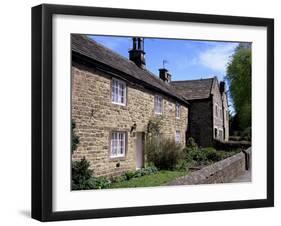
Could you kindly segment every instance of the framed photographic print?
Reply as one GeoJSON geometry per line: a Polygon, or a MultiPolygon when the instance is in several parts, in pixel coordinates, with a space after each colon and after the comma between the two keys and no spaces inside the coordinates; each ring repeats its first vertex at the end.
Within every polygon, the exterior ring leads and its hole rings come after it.
{"type": "Polygon", "coordinates": [[[41,221],[47,221],[126,216],[265,207],[274,205],[274,45],[274,19],[152,11],[43,4],[32,8],[32,217],[41,221]]]}

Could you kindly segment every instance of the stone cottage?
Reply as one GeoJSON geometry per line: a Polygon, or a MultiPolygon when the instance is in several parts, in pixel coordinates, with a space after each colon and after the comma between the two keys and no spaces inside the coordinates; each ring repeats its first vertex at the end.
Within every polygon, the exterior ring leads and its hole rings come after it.
{"type": "Polygon", "coordinates": [[[133,46],[129,53],[129,59],[126,58],[99,44],[88,37],[83,35],[71,34],[72,58],[72,119],[75,124],[75,133],[79,138],[79,143],[72,156],[72,160],[79,160],[83,157],[90,161],[91,167],[94,171],[94,176],[114,176],[119,175],[125,171],[138,169],[144,166],[144,143],[145,135],[149,121],[158,117],[162,117],[163,122],[162,129],[164,136],[184,145],[186,140],[186,134],[188,122],[188,104],[187,100],[177,93],[174,87],[169,84],[171,80],[171,76],[166,69],[159,69],[159,77],[148,71],[145,66],[145,55],[142,38],[133,38],[133,46]]]}
{"type": "Polygon", "coordinates": [[[190,104],[189,109],[188,120],[189,126],[188,135],[194,138],[197,143],[201,146],[205,147],[213,145],[213,140],[216,139],[222,141],[228,141],[229,137],[229,122],[228,103],[225,85],[225,82],[221,81],[219,84],[217,77],[212,78],[195,80],[179,81],[172,81],[171,84],[190,104]]]}

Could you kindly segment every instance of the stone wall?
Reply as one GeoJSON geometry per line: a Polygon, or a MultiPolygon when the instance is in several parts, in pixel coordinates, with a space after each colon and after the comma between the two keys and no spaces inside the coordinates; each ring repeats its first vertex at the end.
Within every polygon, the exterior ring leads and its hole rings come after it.
{"type": "Polygon", "coordinates": [[[245,153],[241,152],[235,155],[228,158],[205,167],[202,169],[191,173],[186,176],[178,178],[174,181],[171,182],[167,185],[188,185],[201,184],[224,183],[231,182],[233,179],[242,174],[246,172],[246,166],[251,166],[251,147],[245,151],[247,155],[245,153]]]}
{"type": "Polygon", "coordinates": [[[220,130],[222,134],[222,137],[219,139],[223,140],[224,127],[223,114],[223,107],[222,96],[219,89],[218,83],[216,79],[214,79],[214,83],[212,92],[213,104],[213,118],[214,134],[214,138],[218,138],[219,137],[215,137],[215,129],[217,129],[217,130],[218,135],[220,130]],[[216,113],[216,107],[218,109],[217,116],[216,113]]]}
{"type": "MultiPolygon", "coordinates": [[[[111,102],[111,76],[91,68],[73,63],[72,70],[72,118],[76,125],[74,132],[78,135],[80,142],[77,147],[72,156],[72,160],[80,160],[83,156],[90,162],[95,176],[115,176],[119,175],[125,171],[136,169],[136,156],[135,149],[136,137],[130,132],[133,125],[136,124],[136,128],[135,132],[146,132],[149,120],[157,116],[154,112],[154,93],[127,81],[127,102],[126,106],[116,105],[111,102]],[[127,136],[126,149],[125,157],[117,159],[115,158],[110,158],[110,137],[112,131],[125,131],[127,136]]],[[[188,110],[185,106],[181,106],[181,115],[180,119],[176,119],[175,106],[176,101],[163,96],[164,102],[163,125],[163,132],[165,137],[175,139],[175,131],[180,129],[181,137],[181,144],[185,145],[185,138],[187,127],[188,110]]]]}
{"type": "Polygon", "coordinates": [[[189,110],[189,129],[188,136],[189,136],[193,137],[198,145],[203,147],[212,146],[213,138],[213,134],[212,113],[212,104],[211,99],[206,99],[202,100],[199,100],[191,102],[189,110]]]}
{"type": "Polygon", "coordinates": [[[229,123],[228,102],[227,97],[225,92],[220,92],[219,85],[217,80],[215,77],[212,89],[213,107],[213,114],[214,138],[226,141],[228,141],[229,137],[229,123]],[[222,133],[222,137],[217,136],[216,138],[215,134],[215,130],[216,128],[219,134],[219,131],[223,132],[222,133]],[[216,115],[216,106],[218,109],[218,115],[216,115]]]}
{"type": "Polygon", "coordinates": [[[223,141],[228,141],[229,137],[229,122],[228,111],[227,98],[225,92],[221,93],[219,87],[218,82],[216,78],[215,78],[212,86],[211,97],[207,99],[195,100],[190,101],[191,104],[189,110],[189,131],[188,135],[194,138],[198,145],[204,147],[213,146],[213,139],[219,139],[223,141]],[[216,132],[217,130],[217,137],[215,136],[216,132]],[[216,112],[216,107],[217,109],[217,115],[216,112]],[[221,136],[218,134],[221,133],[221,136]]]}
{"type": "Polygon", "coordinates": [[[224,112],[223,111],[224,115],[224,133],[225,131],[224,137],[224,141],[228,141],[229,139],[229,116],[228,101],[226,93],[224,92],[222,95],[223,106],[224,112]]]}

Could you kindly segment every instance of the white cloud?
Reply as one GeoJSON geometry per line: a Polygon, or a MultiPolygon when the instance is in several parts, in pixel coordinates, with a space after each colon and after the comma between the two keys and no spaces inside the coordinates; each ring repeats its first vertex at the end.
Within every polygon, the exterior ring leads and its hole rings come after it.
{"type": "Polygon", "coordinates": [[[238,44],[236,43],[225,43],[223,44],[219,44],[213,47],[207,49],[199,53],[198,57],[196,59],[197,63],[219,73],[224,74],[226,73],[226,67],[229,60],[229,59],[233,53],[238,44]]]}

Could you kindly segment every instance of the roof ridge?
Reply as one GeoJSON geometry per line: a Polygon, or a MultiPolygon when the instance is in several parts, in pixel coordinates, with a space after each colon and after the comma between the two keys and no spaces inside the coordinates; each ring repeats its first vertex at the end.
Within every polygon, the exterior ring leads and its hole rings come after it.
{"type": "Polygon", "coordinates": [[[174,83],[187,82],[199,81],[204,80],[214,80],[216,76],[208,78],[195,79],[189,80],[176,80],[170,82],[174,83]]]}
{"type": "Polygon", "coordinates": [[[161,79],[155,74],[146,68],[141,68],[139,67],[133,62],[129,59],[118,53],[102,44],[98,42],[97,41],[90,38],[89,35],[81,35],[84,37],[89,41],[92,42],[90,41],[94,42],[101,47],[106,49],[116,55],[124,59],[128,62],[136,67],[141,70],[143,70],[150,74],[152,77],[156,79],[164,85],[171,88],[175,91],[173,86],[170,85],[165,82],[161,79]]]}
{"type": "Polygon", "coordinates": [[[100,43],[93,39],[92,40],[89,36],[91,35],[84,35],[82,36],[86,36],[87,40],[91,42],[96,42],[94,43],[101,47],[106,49],[107,50],[111,52],[117,56],[122,58],[131,64],[132,64],[140,69],[136,64],[129,59],[125,57],[117,52],[115,52],[115,51],[100,43]]]}
{"type": "Polygon", "coordinates": [[[188,103],[184,97],[170,84],[166,83],[157,76],[146,68],[143,69],[137,66],[135,63],[111,49],[99,43],[95,40],[89,37],[91,35],[83,34],[73,34],[74,38],[72,41],[73,45],[72,46],[72,51],[77,52],[81,54],[94,60],[100,61],[102,63],[107,65],[111,68],[115,69],[138,80],[143,82],[149,87],[154,87],[158,91],[162,92],[167,95],[177,99],[186,103],[188,103]]]}
{"type": "Polygon", "coordinates": [[[168,83],[159,78],[159,77],[150,71],[146,69],[143,69],[151,75],[151,76],[159,81],[164,85],[168,87],[170,88],[168,89],[172,89],[175,93],[183,98],[184,98],[184,96],[180,94],[174,86],[170,85],[170,83],[168,83]]]}

